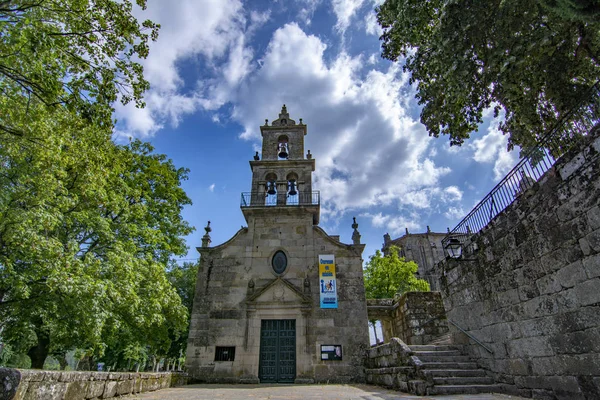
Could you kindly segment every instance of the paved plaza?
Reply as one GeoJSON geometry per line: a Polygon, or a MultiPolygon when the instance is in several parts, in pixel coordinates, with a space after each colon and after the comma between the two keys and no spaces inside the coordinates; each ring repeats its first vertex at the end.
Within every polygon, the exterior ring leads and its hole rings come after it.
{"type": "Polygon", "coordinates": [[[375,386],[355,384],[351,385],[271,385],[267,384],[259,385],[228,385],[217,384],[213,385],[190,385],[182,387],[166,389],[127,397],[127,399],[196,400],[211,400],[216,399],[239,400],[281,400],[296,399],[319,400],[325,399],[330,400],[393,400],[402,399],[471,400],[520,400],[520,397],[496,394],[458,395],[442,396],[416,396],[402,393],[375,386]]]}

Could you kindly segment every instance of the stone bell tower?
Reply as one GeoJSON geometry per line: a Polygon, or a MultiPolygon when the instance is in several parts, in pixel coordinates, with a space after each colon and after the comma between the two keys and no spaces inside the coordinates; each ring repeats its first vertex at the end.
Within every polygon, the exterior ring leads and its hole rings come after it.
{"type": "Polygon", "coordinates": [[[240,208],[247,222],[229,241],[211,247],[210,231],[219,228],[207,224],[199,251],[200,257],[193,309],[191,317],[186,360],[187,370],[196,380],[206,382],[285,383],[340,382],[360,382],[365,380],[363,364],[365,351],[368,347],[368,325],[362,266],[362,255],[365,245],[361,244],[357,221],[353,223],[352,244],[343,244],[337,235],[329,235],[319,226],[320,196],[312,187],[312,173],[315,169],[315,161],[304,147],[304,138],[307,133],[306,125],[291,119],[284,104],[277,120],[260,127],[263,140],[262,155],[256,154],[251,162],[252,180],[250,192],[242,193],[240,208]]]}
{"type": "Polygon", "coordinates": [[[297,124],[289,115],[284,104],[278,118],[269,125],[266,119],[264,125],[260,127],[263,139],[262,150],[262,159],[256,155],[254,161],[250,161],[252,172],[252,191],[242,195],[242,210],[247,221],[256,211],[263,212],[267,209],[271,213],[276,213],[294,207],[312,216],[314,226],[319,224],[320,203],[319,192],[312,192],[312,173],[315,169],[315,161],[309,151],[304,155],[304,137],[307,133],[306,125],[302,124],[302,118],[297,124]]]}

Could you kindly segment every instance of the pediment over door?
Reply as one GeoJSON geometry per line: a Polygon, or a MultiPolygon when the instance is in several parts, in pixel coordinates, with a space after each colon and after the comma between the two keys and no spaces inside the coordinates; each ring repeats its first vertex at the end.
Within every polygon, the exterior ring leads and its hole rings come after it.
{"type": "Polygon", "coordinates": [[[261,289],[247,298],[246,303],[249,309],[256,308],[271,308],[275,309],[286,308],[310,308],[312,305],[312,299],[300,291],[295,285],[284,279],[278,277],[261,289]]]}

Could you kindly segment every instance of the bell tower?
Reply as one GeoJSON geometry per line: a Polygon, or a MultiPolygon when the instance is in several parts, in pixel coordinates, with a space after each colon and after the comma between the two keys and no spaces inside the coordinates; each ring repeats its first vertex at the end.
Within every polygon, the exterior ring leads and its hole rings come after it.
{"type": "Polygon", "coordinates": [[[241,208],[247,222],[252,214],[261,213],[275,214],[295,210],[312,215],[313,224],[318,226],[320,211],[320,200],[319,191],[312,191],[312,173],[315,169],[315,161],[309,151],[304,155],[304,137],[307,133],[306,125],[302,123],[302,119],[297,123],[290,116],[284,103],[278,118],[269,125],[268,120],[260,127],[262,138],[262,157],[255,155],[254,160],[249,162],[252,172],[252,185],[251,192],[242,193],[241,208]]]}

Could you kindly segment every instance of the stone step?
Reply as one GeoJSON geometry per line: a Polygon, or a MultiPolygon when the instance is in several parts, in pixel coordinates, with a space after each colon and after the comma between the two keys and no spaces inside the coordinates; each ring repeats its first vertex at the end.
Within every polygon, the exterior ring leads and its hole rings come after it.
{"type": "Polygon", "coordinates": [[[442,350],[440,351],[414,351],[414,355],[418,357],[425,356],[460,356],[464,355],[459,351],[457,350],[442,350]]]}
{"type": "Polygon", "coordinates": [[[446,351],[455,350],[462,351],[462,346],[452,345],[410,345],[409,347],[412,351],[416,352],[417,351],[446,351]]]}
{"type": "Polygon", "coordinates": [[[501,390],[500,386],[496,385],[436,385],[429,389],[428,392],[429,395],[471,394],[487,393],[500,392],[501,390]]]}
{"type": "Polygon", "coordinates": [[[434,378],[439,377],[483,377],[487,376],[484,370],[480,369],[435,369],[429,370],[424,370],[424,373],[434,378]]]}
{"type": "Polygon", "coordinates": [[[429,343],[427,344],[434,345],[447,345],[452,344],[452,342],[451,335],[448,333],[445,334],[440,336],[433,340],[429,343]]]}
{"type": "Polygon", "coordinates": [[[465,376],[461,377],[453,376],[451,377],[434,377],[433,379],[434,385],[489,385],[494,384],[493,378],[486,376],[465,376]]]}
{"type": "Polygon", "coordinates": [[[443,355],[427,355],[415,353],[415,354],[423,363],[430,362],[469,362],[471,361],[470,357],[461,355],[453,355],[449,356],[443,355]]]}
{"type": "Polygon", "coordinates": [[[450,369],[478,369],[476,362],[423,362],[423,369],[443,369],[445,370],[450,369]]]}

